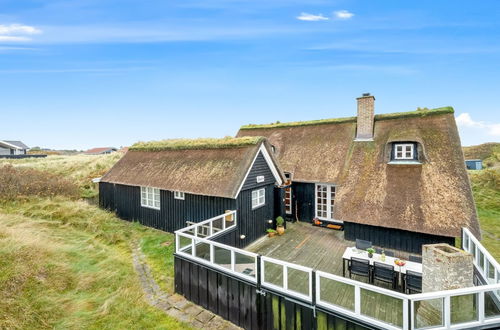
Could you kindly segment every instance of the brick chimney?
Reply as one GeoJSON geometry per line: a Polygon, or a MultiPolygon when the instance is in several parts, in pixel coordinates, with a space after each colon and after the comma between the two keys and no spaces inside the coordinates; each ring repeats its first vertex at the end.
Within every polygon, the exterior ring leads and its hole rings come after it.
{"type": "Polygon", "coordinates": [[[357,132],[355,140],[360,141],[369,141],[373,140],[374,116],[374,105],[375,97],[370,95],[370,93],[363,93],[363,95],[357,98],[357,132]]]}

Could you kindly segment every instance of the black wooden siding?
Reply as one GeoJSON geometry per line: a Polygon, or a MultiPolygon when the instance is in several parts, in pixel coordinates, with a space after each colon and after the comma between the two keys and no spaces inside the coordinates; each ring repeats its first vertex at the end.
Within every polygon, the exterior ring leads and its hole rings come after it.
{"type": "Polygon", "coordinates": [[[292,210],[292,217],[295,218],[295,217],[300,221],[311,222],[315,215],[315,183],[309,183],[293,182],[292,187],[292,201],[293,205],[292,210]]]}
{"type": "Polygon", "coordinates": [[[100,195],[100,203],[101,207],[115,211],[120,218],[131,221],[137,221],[142,224],[151,227],[170,232],[186,227],[186,221],[199,222],[222,214],[227,210],[236,210],[236,200],[226,198],[187,194],[185,194],[185,200],[174,199],[173,192],[170,191],[160,190],[161,209],[157,210],[141,206],[140,187],[101,182],[99,185],[100,195]]]}
{"type": "Polygon", "coordinates": [[[264,157],[260,151],[257,157],[242,187],[242,190],[252,189],[258,187],[262,186],[276,183],[276,180],[273,174],[264,157]],[[257,184],[257,180],[256,180],[257,176],[264,176],[264,181],[257,184]]]}
{"type": "Polygon", "coordinates": [[[317,329],[332,330],[336,329],[357,330],[373,328],[360,325],[351,320],[321,309],[316,309],[316,318],[312,308],[313,307],[287,299],[278,293],[266,291],[265,295],[258,294],[256,284],[232,277],[226,274],[175,255],[175,292],[184,296],[189,300],[245,329],[269,329],[284,330],[293,329],[302,330],[317,329]]]}
{"type": "Polygon", "coordinates": [[[361,224],[348,222],[344,222],[344,239],[355,241],[357,239],[361,239],[371,241],[373,245],[415,253],[422,253],[422,245],[426,244],[447,243],[454,246],[455,242],[454,238],[407,231],[397,229],[380,227],[361,224]]]}

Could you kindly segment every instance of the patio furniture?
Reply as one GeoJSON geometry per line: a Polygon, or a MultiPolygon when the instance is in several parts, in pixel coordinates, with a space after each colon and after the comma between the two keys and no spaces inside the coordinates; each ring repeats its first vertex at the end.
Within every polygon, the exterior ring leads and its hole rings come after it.
{"type": "Polygon", "coordinates": [[[392,251],[385,250],[385,252],[384,250],[386,256],[394,257],[395,255],[396,254],[392,251]]]}
{"type": "Polygon", "coordinates": [[[410,255],[409,258],[410,261],[415,262],[422,263],[422,257],[418,256],[410,255]]]}
{"type": "Polygon", "coordinates": [[[352,278],[352,274],[363,276],[370,278],[370,265],[368,260],[366,260],[358,258],[353,257],[350,261],[348,266],[349,270],[349,277],[352,278]]]}
{"type": "Polygon", "coordinates": [[[410,292],[411,294],[411,291],[422,292],[422,274],[408,270],[407,269],[405,277],[404,278],[404,292],[406,293],[410,292]]]}
{"type": "Polygon", "coordinates": [[[361,250],[365,250],[373,246],[371,241],[362,240],[360,239],[356,239],[356,248],[361,250]]]}
{"type": "Polygon", "coordinates": [[[397,284],[397,272],[394,271],[394,266],[387,265],[383,263],[378,262],[374,262],[371,281],[373,284],[375,280],[377,280],[392,284],[392,288],[395,289],[397,284]]]}

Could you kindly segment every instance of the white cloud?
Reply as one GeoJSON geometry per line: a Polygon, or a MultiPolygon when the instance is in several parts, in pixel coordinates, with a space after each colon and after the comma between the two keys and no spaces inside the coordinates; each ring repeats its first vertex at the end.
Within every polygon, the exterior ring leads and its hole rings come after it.
{"type": "Polygon", "coordinates": [[[461,128],[475,128],[480,130],[486,133],[491,136],[500,137],[500,123],[493,123],[489,122],[477,121],[473,120],[469,113],[463,113],[456,117],[457,125],[461,128]]]}
{"type": "Polygon", "coordinates": [[[324,16],[321,14],[316,15],[302,12],[299,16],[295,17],[299,20],[306,21],[322,21],[329,20],[329,18],[324,16]]]}
{"type": "Polygon", "coordinates": [[[336,11],[333,13],[335,18],[339,19],[343,19],[344,20],[352,18],[354,15],[354,14],[346,10],[339,10],[341,11],[336,11]]]}
{"type": "Polygon", "coordinates": [[[17,24],[4,25],[0,24],[0,42],[16,42],[29,41],[31,40],[30,35],[40,34],[42,31],[32,26],[17,24]]]}

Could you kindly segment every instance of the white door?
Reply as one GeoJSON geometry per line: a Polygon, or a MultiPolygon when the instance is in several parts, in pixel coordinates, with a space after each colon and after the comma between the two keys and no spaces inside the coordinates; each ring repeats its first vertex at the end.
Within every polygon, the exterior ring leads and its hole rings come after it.
{"type": "Polygon", "coordinates": [[[336,187],[335,185],[327,184],[316,184],[315,191],[315,201],[316,217],[323,220],[333,220],[334,203],[335,199],[336,187]]]}

